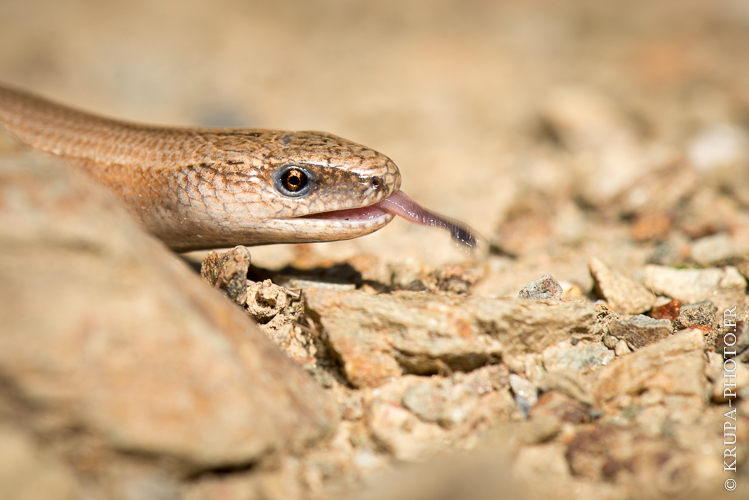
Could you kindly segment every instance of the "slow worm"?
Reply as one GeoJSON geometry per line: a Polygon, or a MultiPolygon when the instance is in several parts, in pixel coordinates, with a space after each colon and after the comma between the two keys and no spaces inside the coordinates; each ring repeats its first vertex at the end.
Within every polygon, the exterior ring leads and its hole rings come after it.
{"type": "Polygon", "coordinates": [[[424,209],[399,190],[401,179],[397,166],[387,157],[371,149],[328,133],[308,131],[294,132],[259,129],[185,128],[137,124],[101,117],[69,108],[22,91],[0,86],[0,124],[16,139],[32,148],[62,157],[114,191],[150,232],[176,251],[248,245],[329,241],[349,239],[365,235],[382,228],[397,214],[416,223],[446,228],[455,240],[470,249],[477,242],[474,234],[467,226],[424,209]]]}

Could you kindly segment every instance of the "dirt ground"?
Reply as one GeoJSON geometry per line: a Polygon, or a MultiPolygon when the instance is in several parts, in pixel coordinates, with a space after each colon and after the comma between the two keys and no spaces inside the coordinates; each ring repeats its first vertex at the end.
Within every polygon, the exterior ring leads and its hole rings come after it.
{"type": "MultiPolygon", "coordinates": [[[[19,498],[51,490],[61,498],[315,499],[338,498],[718,498],[746,498],[749,493],[749,296],[749,3],[744,0],[574,1],[537,0],[293,1],[0,1],[0,80],[96,113],[137,121],[166,124],[324,130],[372,147],[392,158],[401,169],[403,191],[426,207],[469,224],[485,237],[479,249],[467,255],[443,232],[397,220],[372,235],[352,241],[250,248],[249,290],[233,298],[316,383],[309,393],[331,403],[309,404],[316,423],[287,424],[274,443],[299,430],[299,439],[259,458],[205,431],[205,442],[228,443],[204,453],[188,443],[198,427],[187,412],[174,422],[181,434],[167,448],[149,447],[160,438],[146,417],[133,426],[135,449],[123,432],[125,406],[109,427],[69,422],[34,409],[72,396],[60,389],[24,393],[26,367],[12,362],[20,342],[0,343],[0,434],[8,455],[0,451],[0,481],[19,498]],[[11,484],[13,478],[39,478],[47,490],[11,484]],[[734,366],[736,386],[726,394],[726,372],[734,366]],[[26,458],[28,477],[17,472],[18,455],[26,458]]],[[[1,283],[8,323],[22,307],[10,270],[1,283]]],[[[21,153],[8,137],[0,135],[0,160],[21,153]]],[[[0,232],[6,262],[16,262],[14,238],[0,232]]],[[[299,408],[287,401],[267,411],[268,421],[299,408]]],[[[175,285],[162,299],[169,304],[184,291],[175,285]]],[[[207,252],[183,256],[196,269],[207,252]]],[[[278,395],[307,383],[286,380],[278,395]]],[[[88,402],[75,404],[75,415],[92,411],[88,402]]],[[[93,298],[74,307],[97,307],[93,298]]]]}

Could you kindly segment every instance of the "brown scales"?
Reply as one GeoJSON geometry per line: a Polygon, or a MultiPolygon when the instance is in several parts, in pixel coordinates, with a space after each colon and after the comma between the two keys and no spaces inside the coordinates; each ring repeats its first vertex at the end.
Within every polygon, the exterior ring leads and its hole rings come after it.
{"type": "Polygon", "coordinates": [[[0,122],[9,133],[32,148],[62,157],[114,191],[153,234],[177,251],[204,248],[291,242],[330,241],[358,237],[381,228],[391,220],[392,215],[364,223],[297,218],[305,215],[371,206],[399,190],[400,175],[393,161],[380,153],[330,134],[318,132],[294,132],[254,129],[177,128],[135,124],[100,117],[68,108],[24,92],[0,86],[0,122]],[[304,197],[285,197],[274,188],[275,174],[287,165],[303,165],[314,177],[316,188],[304,197]]]}

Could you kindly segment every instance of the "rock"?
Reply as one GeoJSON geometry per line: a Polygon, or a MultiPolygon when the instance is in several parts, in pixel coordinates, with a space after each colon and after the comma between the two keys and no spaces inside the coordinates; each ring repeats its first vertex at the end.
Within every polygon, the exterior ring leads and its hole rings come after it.
{"type": "Polygon", "coordinates": [[[737,126],[725,123],[719,123],[703,130],[694,138],[689,146],[688,154],[691,162],[700,170],[707,171],[739,165],[749,156],[749,138],[744,130],[737,126]]]}
{"type": "Polygon", "coordinates": [[[31,436],[20,430],[7,425],[0,425],[0,498],[11,500],[70,500],[80,497],[76,481],[69,470],[63,465],[53,458],[40,453],[43,447],[39,447],[31,436]]]}
{"type": "Polygon", "coordinates": [[[426,290],[429,279],[429,275],[435,271],[413,260],[407,260],[404,262],[393,266],[391,278],[393,289],[397,290],[420,291],[426,290]]]}
{"type": "Polygon", "coordinates": [[[595,320],[594,306],[585,303],[550,301],[531,301],[520,299],[494,299],[477,297],[443,296],[404,291],[388,294],[372,295],[359,291],[339,293],[321,289],[308,289],[305,293],[308,312],[320,325],[325,341],[341,359],[346,377],[356,387],[383,385],[390,378],[406,373],[429,374],[456,371],[469,371],[484,365],[497,363],[501,355],[538,351],[575,333],[589,333],[593,331],[595,320]]]}
{"type": "Polygon", "coordinates": [[[407,389],[403,397],[402,402],[403,406],[411,411],[424,421],[429,422],[438,422],[442,417],[446,395],[443,391],[429,383],[422,383],[413,385],[407,389]]]}
{"type": "MultiPolygon", "coordinates": [[[[664,145],[644,147],[634,153],[641,157],[630,159],[642,164],[643,160],[645,168],[633,181],[613,202],[610,207],[601,207],[605,210],[618,209],[618,214],[633,217],[630,234],[637,241],[655,241],[667,239],[669,230],[674,225],[674,214],[683,204],[685,200],[690,198],[699,187],[700,177],[693,167],[683,160],[680,154],[664,145]]],[[[606,175],[605,170],[599,170],[596,175],[606,175]]]]}
{"type": "MultiPolygon", "coordinates": [[[[700,449],[692,450],[673,444],[673,438],[668,435],[651,436],[639,430],[633,432],[616,425],[594,425],[577,429],[574,436],[568,436],[565,456],[573,476],[589,481],[602,480],[610,484],[635,483],[632,497],[653,499],[674,498],[689,498],[696,491],[694,498],[724,498],[721,494],[716,495],[714,486],[705,484],[719,466],[720,462],[700,449]]],[[[703,446],[709,446],[709,441],[702,441],[703,446]]],[[[601,498],[600,494],[587,498],[601,498]]],[[[691,436],[694,441],[696,436],[691,436]]]]}
{"type": "Polygon", "coordinates": [[[452,265],[447,265],[438,269],[434,274],[435,286],[437,290],[453,294],[464,294],[468,292],[474,284],[478,281],[479,277],[475,273],[460,266],[452,265]]]}
{"type": "Polygon", "coordinates": [[[519,256],[528,254],[543,248],[548,245],[553,235],[553,226],[552,222],[554,215],[549,198],[546,194],[533,191],[519,193],[508,208],[506,215],[496,229],[492,238],[491,243],[500,253],[512,256],[519,256]]]}
{"type": "Polygon", "coordinates": [[[549,93],[541,104],[541,118],[568,147],[581,148],[585,149],[610,143],[628,134],[627,117],[622,108],[610,97],[591,88],[575,87],[558,88],[549,93]]]}
{"type": "Polygon", "coordinates": [[[593,413],[589,405],[585,405],[574,399],[558,391],[552,390],[543,394],[538,398],[538,402],[530,409],[529,414],[531,420],[551,416],[558,419],[562,422],[577,424],[590,422],[593,418],[593,413]]]}
{"type": "Polygon", "coordinates": [[[328,372],[316,370],[317,364],[318,347],[313,332],[296,324],[285,323],[273,328],[269,328],[268,325],[259,325],[266,335],[288,356],[297,364],[303,367],[311,373],[315,378],[318,384],[324,387],[329,387],[330,383],[327,379],[329,376],[328,372]]]}
{"type": "Polygon", "coordinates": [[[367,412],[360,425],[366,424],[366,440],[375,439],[369,446],[381,449],[385,447],[400,458],[407,460],[421,459],[430,453],[451,446],[472,447],[477,444],[473,436],[464,441],[475,428],[517,411],[516,406],[509,392],[506,372],[498,365],[478,369],[468,374],[456,372],[448,378],[405,375],[373,390],[365,389],[357,392],[364,394],[363,405],[367,412]]]}
{"type": "Polygon", "coordinates": [[[694,327],[707,326],[713,330],[717,325],[717,309],[711,301],[707,300],[696,304],[691,304],[681,307],[679,315],[674,322],[674,330],[680,330],[694,327]]]}
{"type": "Polygon", "coordinates": [[[583,292],[581,288],[578,284],[570,282],[564,281],[558,282],[562,286],[563,292],[563,300],[579,300],[583,297],[583,292]]]}
{"type": "Polygon", "coordinates": [[[632,351],[625,340],[619,340],[614,348],[616,356],[622,356],[626,354],[631,353],[632,351]]]}
{"type": "Polygon", "coordinates": [[[598,401],[604,403],[623,395],[637,395],[649,390],[659,390],[668,395],[684,395],[704,397],[706,381],[704,373],[705,369],[704,352],[704,339],[702,331],[694,329],[678,333],[660,342],[644,347],[629,355],[617,359],[609,365],[596,373],[593,391],[598,401]]]}
{"type": "Polygon", "coordinates": [[[620,341],[619,339],[615,337],[608,333],[607,333],[603,336],[602,341],[604,346],[609,349],[614,349],[620,341]]]}
{"type": "Polygon", "coordinates": [[[742,256],[742,252],[735,246],[729,234],[725,232],[721,232],[714,235],[706,236],[693,242],[691,248],[691,255],[693,260],[701,266],[706,267],[722,266],[728,264],[733,264],[739,261],[742,256]]]}
{"type": "Polygon", "coordinates": [[[643,315],[638,315],[627,319],[619,318],[612,320],[609,326],[609,333],[620,340],[625,340],[630,348],[635,350],[668,337],[673,333],[673,328],[671,323],[668,319],[656,320],[643,315]]]}
{"type": "Polygon", "coordinates": [[[665,266],[675,266],[683,264],[688,255],[688,240],[686,236],[680,233],[671,232],[665,241],[658,241],[654,242],[652,249],[648,258],[648,263],[665,266]]]}
{"type": "Polygon", "coordinates": [[[538,389],[545,392],[552,391],[557,391],[588,406],[593,405],[594,399],[590,391],[589,382],[586,377],[582,377],[575,371],[569,369],[564,371],[544,372],[538,382],[538,389]]]}
{"type": "Polygon", "coordinates": [[[735,267],[728,266],[721,269],[716,268],[700,269],[676,269],[668,267],[650,265],[645,267],[645,284],[656,293],[664,295],[688,304],[711,300],[718,308],[719,314],[724,308],[736,306],[743,303],[747,282],[735,267]]]}
{"type": "Polygon", "coordinates": [[[478,395],[467,387],[461,384],[454,385],[449,382],[436,387],[430,383],[415,384],[408,388],[403,395],[403,406],[409,409],[423,421],[438,423],[444,427],[449,427],[464,421],[476,406],[478,401],[478,395]]]}
{"type": "Polygon", "coordinates": [[[549,347],[543,351],[542,356],[544,367],[548,372],[557,371],[570,370],[578,372],[583,372],[599,366],[608,364],[614,357],[614,353],[605,346],[600,344],[594,344],[583,342],[572,345],[566,340],[560,343],[549,347]]]}
{"type": "Polygon", "coordinates": [[[519,292],[518,297],[528,299],[550,299],[561,300],[563,295],[563,288],[551,275],[545,274],[539,279],[527,285],[519,292]]]}
{"type": "Polygon", "coordinates": [[[641,239],[663,238],[672,223],[669,213],[673,210],[698,187],[699,178],[694,169],[684,162],[676,151],[664,145],[652,145],[644,146],[631,141],[620,141],[610,144],[602,150],[595,166],[580,184],[581,191],[578,196],[586,203],[597,208],[604,214],[634,216],[635,226],[631,236],[641,239]]]}
{"type": "MultiPolygon", "coordinates": [[[[742,224],[736,218],[736,201],[727,195],[716,190],[703,188],[698,190],[679,207],[675,225],[678,230],[692,240],[695,240],[722,232],[733,231],[733,227],[742,224]]],[[[687,249],[691,252],[691,241],[687,249]]],[[[684,256],[689,258],[689,253],[684,256]]]]}
{"type": "Polygon", "coordinates": [[[530,498],[525,492],[525,487],[519,483],[512,473],[512,462],[504,450],[500,451],[498,445],[479,451],[452,454],[435,458],[419,464],[409,464],[386,473],[377,475],[375,480],[369,482],[369,491],[357,484],[357,494],[345,496],[353,500],[433,500],[445,498],[445,493],[449,491],[449,498],[458,498],[468,500],[496,500],[500,491],[502,500],[526,500],[530,498]]]}
{"type": "Polygon", "coordinates": [[[667,319],[672,322],[676,320],[680,313],[681,307],[681,302],[677,300],[671,300],[665,304],[656,306],[651,310],[649,315],[654,319],[667,319]]]}
{"type": "Polygon", "coordinates": [[[518,440],[525,444],[534,444],[547,442],[555,438],[560,432],[562,428],[562,421],[554,415],[543,415],[528,420],[524,422],[519,423],[517,431],[515,435],[518,440]]]}
{"type": "Polygon", "coordinates": [[[303,312],[302,296],[299,291],[292,291],[278,285],[273,284],[270,279],[262,282],[251,282],[246,288],[245,294],[247,311],[253,319],[266,330],[277,330],[283,325],[290,324],[297,320],[303,312]]]}
{"type": "MultiPolygon", "coordinates": [[[[530,493],[527,498],[553,498],[561,492],[561,498],[571,495],[574,489],[568,461],[565,455],[564,447],[556,442],[526,446],[519,451],[513,465],[514,476],[526,483],[528,489],[525,493],[530,493]],[[544,481],[538,481],[542,476],[544,481]]],[[[499,496],[495,493],[495,499],[499,496]]]]}
{"type": "Polygon", "coordinates": [[[159,472],[146,470],[133,464],[128,467],[119,467],[109,472],[108,476],[110,493],[109,498],[132,500],[181,500],[180,489],[176,479],[164,471],[159,472]]]}
{"type": "Polygon", "coordinates": [[[509,378],[510,385],[515,396],[516,401],[525,415],[529,409],[535,405],[538,400],[538,389],[533,383],[526,379],[512,373],[509,378]]]}
{"type": "Polygon", "coordinates": [[[225,252],[210,252],[203,261],[200,275],[209,283],[219,289],[233,301],[244,308],[262,331],[299,365],[309,369],[315,367],[317,350],[313,336],[308,331],[295,324],[301,317],[303,310],[302,289],[311,286],[322,286],[338,290],[346,290],[355,289],[355,285],[345,285],[291,278],[283,280],[286,284],[299,286],[294,290],[275,284],[269,279],[259,282],[254,282],[247,279],[247,274],[250,262],[250,254],[247,248],[240,246],[225,252]]]}
{"type": "Polygon", "coordinates": [[[454,375],[463,375],[463,383],[473,391],[480,396],[496,390],[503,389],[507,387],[509,383],[509,369],[504,363],[499,365],[491,365],[483,367],[466,374],[457,373],[454,375]]]}
{"type": "MultiPolygon", "coordinates": [[[[673,217],[669,212],[657,211],[649,211],[649,210],[637,215],[634,219],[631,226],[630,232],[632,239],[638,242],[644,242],[662,240],[667,236],[673,224],[673,217]]],[[[659,256],[661,259],[668,256],[667,252],[659,256]]],[[[661,248],[661,250],[666,250],[666,248],[661,248]]]]}
{"type": "Polygon", "coordinates": [[[466,294],[478,280],[479,276],[473,271],[456,265],[446,265],[436,270],[428,266],[412,261],[392,266],[391,282],[393,290],[421,291],[428,290],[435,292],[445,292],[451,294],[466,294]]]}
{"type": "MultiPolygon", "coordinates": [[[[121,452],[150,457],[148,464],[168,463],[170,473],[185,473],[259,462],[270,453],[296,450],[333,432],[338,420],[337,405],[314,381],[262,334],[236,306],[207,285],[178,258],[146,233],[128,216],[113,197],[88,178],[61,165],[29,158],[0,161],[0,319],[0,372],[4,375],[0,398],[13,397],[17,419],[35,433],[66,435],[75,428],[76,453],[95,453],[87,467],[94,470],[119,457],[121,452]],[[88,443],[96,443],[96,451],[85,452],[88,443]]],[[[71,445],[63,439],[59,448],[71,445]]],[[[48,446],[58,446],[53,437],[48,446]]]]}
{"type": "Polygon", "coordinates": [[[608,303],[613,310],[626,314],[638,314],[650,309],[655,301],[655,296],[642,285],[610,269],[598,259],[594,258],[589,261],[589,269],[594,280],[596,292],[608,303]]]}
{"type": "Polygon", "coordinates": [[[250,251],[246,247],[238,246],[231,250],[223,252],[210,252],[203,261],[201,267],[201,275],[205,281],[219,289],[238,305],[244,305],[246,301],[247,277],[251,259],[250,251]]]}
{"type": "Polygon", "coordinates": [[[749,279],[749,260],[744,260],[736,266],[738,270],[745,278],[749,279]]]}
{"type": "Polygon", "coordinates": [[[374,438],[399,460],[414,461],[421,459],[435,452],[443,447],[448,432],[436,424],[423,422],[410,411],[400,406],[377,400],[372,403],[369,409],[367,419],[369,428],[374,438]]]}
{"type": "Polygon", "coordinates": [[[284,277],[284,279],[280,280],[282,285],[287,289],[304,290],[311,288],[323,288],[336,291],[348,291],[356,289],[356,285],[349,283],[343,283],[328,281],[322,281],[318,279],[308,279],[296,277],[284,277]]]}

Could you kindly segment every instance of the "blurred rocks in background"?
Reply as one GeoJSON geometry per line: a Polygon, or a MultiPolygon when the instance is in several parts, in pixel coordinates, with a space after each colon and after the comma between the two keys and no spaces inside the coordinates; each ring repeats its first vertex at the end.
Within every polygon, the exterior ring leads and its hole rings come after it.
{"type": "MultiPolygon", "coordinates": [[[[749,64],[749,10],[744,0],[517,1],[293,2],[222,0],[209,3],[33,1],[0,4],[0,80],[105,115],[152,123],[325,130],[375,148],[393,158],[403,172],[403,190],[425,207],[472,224],[489,242],[467,256],[442,232],[396,220],[378,233],[347,242],[234,249],[206,260],[205,278],[230,298],[223,297],[146,235],[91,183],[34,157],[17,157],[24,150],[0,133],[0,498],[218,499],[439,498],[720,498],[724,480],[722,439],[726,411],[737,410],[738,489],[731,498],[748,497],[749,333],[749,64]],[[723,395],[724,312],[736,307],[736,400],[723,395]],[[405,464],[425,462],[426,473],[410,469],[388,475],[405,464]]],[[[196,268],[206,253],[184,256],[196,268]]]]}

